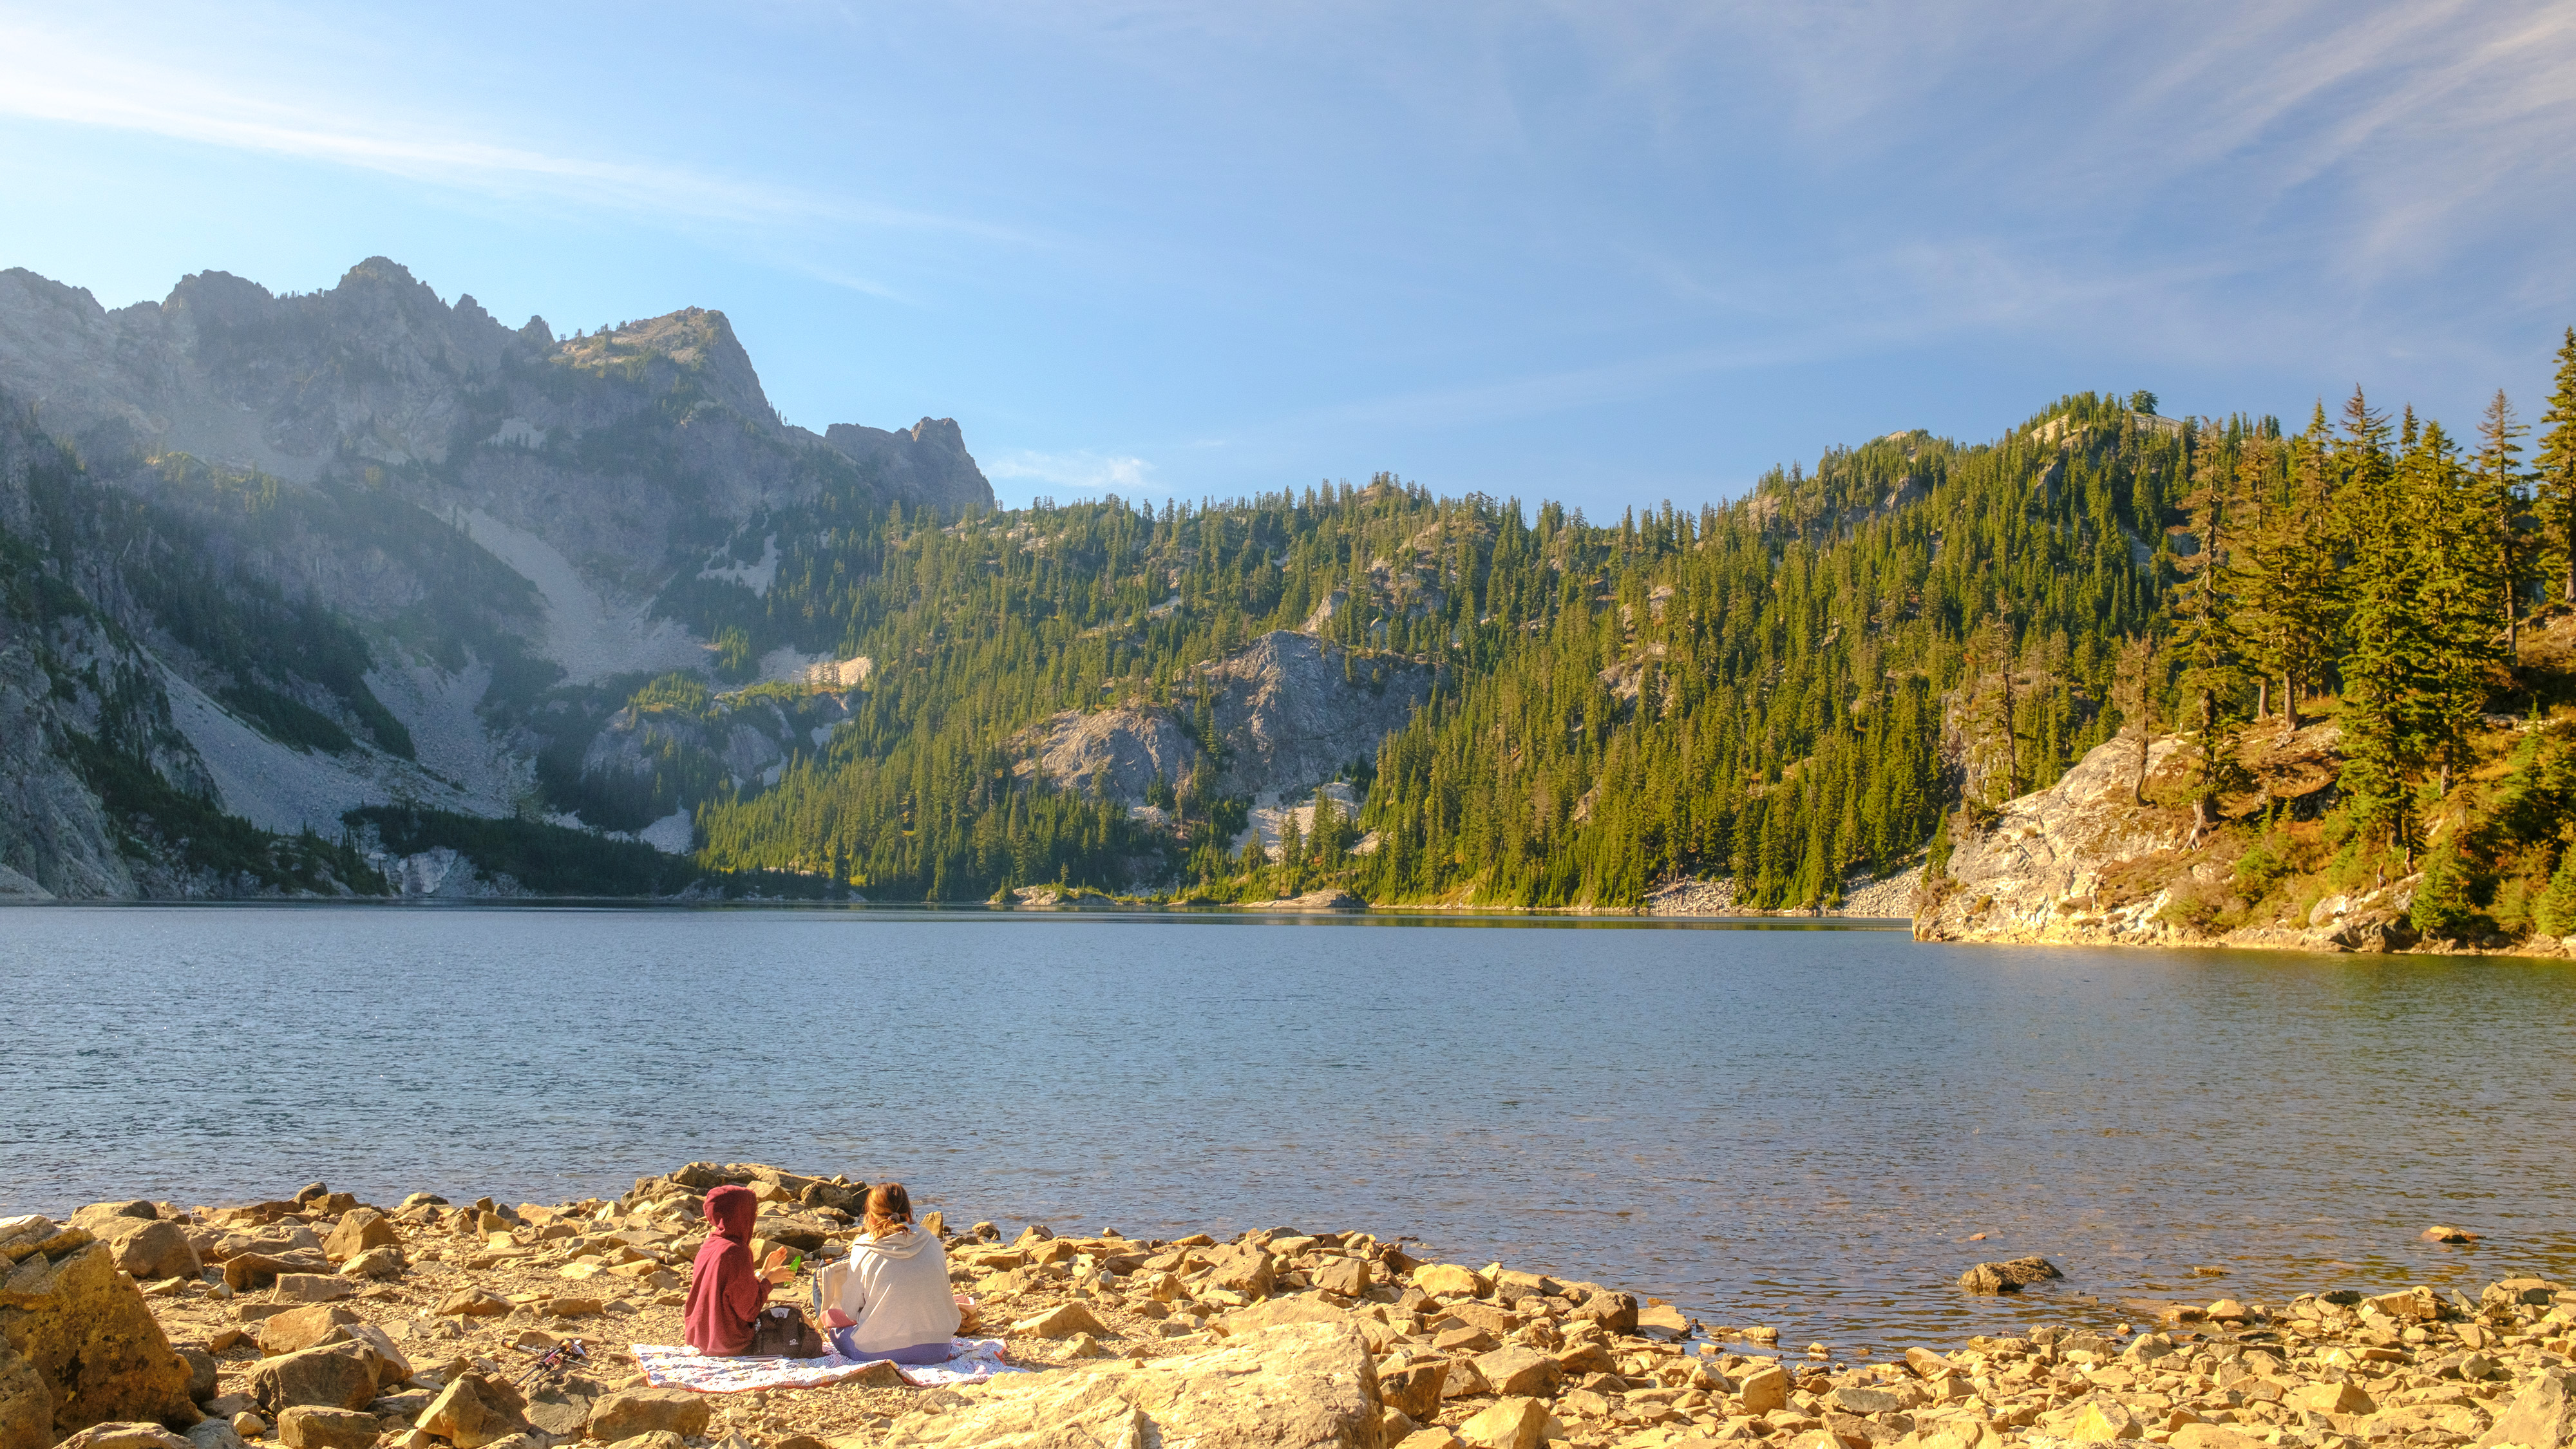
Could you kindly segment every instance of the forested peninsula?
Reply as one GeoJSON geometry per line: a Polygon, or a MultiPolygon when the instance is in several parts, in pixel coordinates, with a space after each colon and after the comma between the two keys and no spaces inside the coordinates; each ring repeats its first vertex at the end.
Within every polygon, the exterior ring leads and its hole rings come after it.
{"type": "Polygon", "coordinates": [[[2462,433],[2359,392],[2291,428],[2272,416],[2162,417],[2152,394],[2071,393],[1984,443],[1899,431],[1771,472],[1735,501],[1593,519],[1550,502],[1438,492],[1390,473],[1243,498],[996,506],[954,422],[807,432],[777,418],[722,314],[693,310],[559,338],[540,318],[513,330],[376,259],[327,292],[281,297],[215,273],[120,313],[24,272],[0,274],[0,689],[17,712],[0,823],[0,884],[22,896],[505,895],[1240,905],[1295,899],[1428,908],[1840,910],[1874,882],[1932,937],[2542,950],[2575,929],[2576,331],[2530,425],[2504,394],[2462,433]],[[153,364],[67,370],[80,349],[153,364]]]}

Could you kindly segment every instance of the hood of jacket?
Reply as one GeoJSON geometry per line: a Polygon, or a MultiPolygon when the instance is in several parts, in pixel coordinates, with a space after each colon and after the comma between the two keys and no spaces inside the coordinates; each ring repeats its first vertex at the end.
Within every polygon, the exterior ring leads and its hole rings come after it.
{"type": "Polygon", "coordinates": [[[703,1211],[713,1233],[748,1246],[752,1237],[758,1204],[757,1196],[747,1188],[735,1185],[721,1185],[710,1191],[704,1199],[703,1211]]]}
{"type": "Polygon", "coordinates": [[[854,1260],[864,1254],[875,1254],[891,1259],[908,1259],[918,1255],[935,1241],[925,1232],[912,1225],[906,1225],[897,1232],[881,1237],[856,1239],[853,1244],[852,1255],[854,1260]]]}

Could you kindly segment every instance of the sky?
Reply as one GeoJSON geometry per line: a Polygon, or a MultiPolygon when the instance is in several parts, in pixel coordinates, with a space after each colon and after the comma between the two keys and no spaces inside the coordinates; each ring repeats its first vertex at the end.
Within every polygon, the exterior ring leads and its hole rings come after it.
{"type": "Polygon", "coordinates": [[[512,323],[541,314],[560,334],[698,304],[726,312],[790,422],[895,425],[953,415],[1006,505],[1040,496],[1223,497],[1390,471],[1440,492],[1560,499],[1599,515],[1667,498],[1686,506],[1740,496],[1765,469],[1906,427],[1982,441],[2075,389],[2154,390],[2165,414],[2306,413],[2360,387],[2468,427],[2499,386],[2536,416],[2576,283],[2576,5],[2353,0],[2045,6],[2022,3],[1414,3],[732,3],[29,5],[0,4],[0,261],[89,289],[109,307],[163,297],[183,273],[226,270],[282,292],[319,290],[373,254],[512,323]]]}

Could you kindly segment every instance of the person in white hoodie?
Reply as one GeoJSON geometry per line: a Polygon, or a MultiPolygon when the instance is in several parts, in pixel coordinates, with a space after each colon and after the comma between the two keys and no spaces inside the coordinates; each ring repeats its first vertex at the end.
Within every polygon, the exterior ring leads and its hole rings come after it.
{"type": "Polygon", "coordinates": [[[914,1364],[940,1362],[952,1356],[952,1340],[962,1318],[951,1288],[944,1249],[937,1238],[914,1225],[907,1190],[897,1182],[871,1186],[863,1206],[863,1233],[853,1243],[848,1260],[817,1282],[827,1334],[843,1358],[914,1364]]]}

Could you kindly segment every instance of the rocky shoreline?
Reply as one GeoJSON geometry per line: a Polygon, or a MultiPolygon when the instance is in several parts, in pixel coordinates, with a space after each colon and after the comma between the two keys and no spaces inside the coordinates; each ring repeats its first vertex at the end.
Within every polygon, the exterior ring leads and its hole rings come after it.
{"type": "MultiPolygon", "coordinates": [[[[2473,1299],[2420,1288],[2302,1295],[2283,1303],[2128,1303],[2138,1322],[2108,1332],[2045,1327],[1850,1366],[1772,1325],[1709,1325],[1662,1301],[1537,1273],[1427,1261],[1371,1233],[1266,1231],[1154,1241],[924,1222],[947,1242],[953,1278],[1025,1373],[960,1388],[916,1389],[885,1370],[831,1387],[707,1395],[646,1385],[628,1346],[679,1341],[686,1268],[704,1234],[695,1203],[717,1183],[749,1185],[762,1199],[756,1254],[777,1243],[824,1255],[848,1243],[861,1184],[751,1164],[693,1164],[604,1202],[453,1204],[423,1193],[382,1209],[314,1183],[292,1198],[216,1209],[139,1201],[90,1205],[60,1224],[37,1216],[0,1220],[0,1449],[544,1449],[581,1440],[632,1449],[874,1449],[878,1446],[1351,1446],[1355,1449],[1686,1449],[1757,1442],[1789,1449],[2035,1449],[2133,1440],[2188,1449],[2570,1449],[2576,1434],[2576,1293],[2539,1278],[2504,1278],[2473,1299]],[[541,1356],[578,1340],[586,1354],[545,1368],[541,1356]]],[[[1957,1291],[2015,1291],[2057,1273],[2041,1259],[1969,1267],[1957,1291]]]]}

